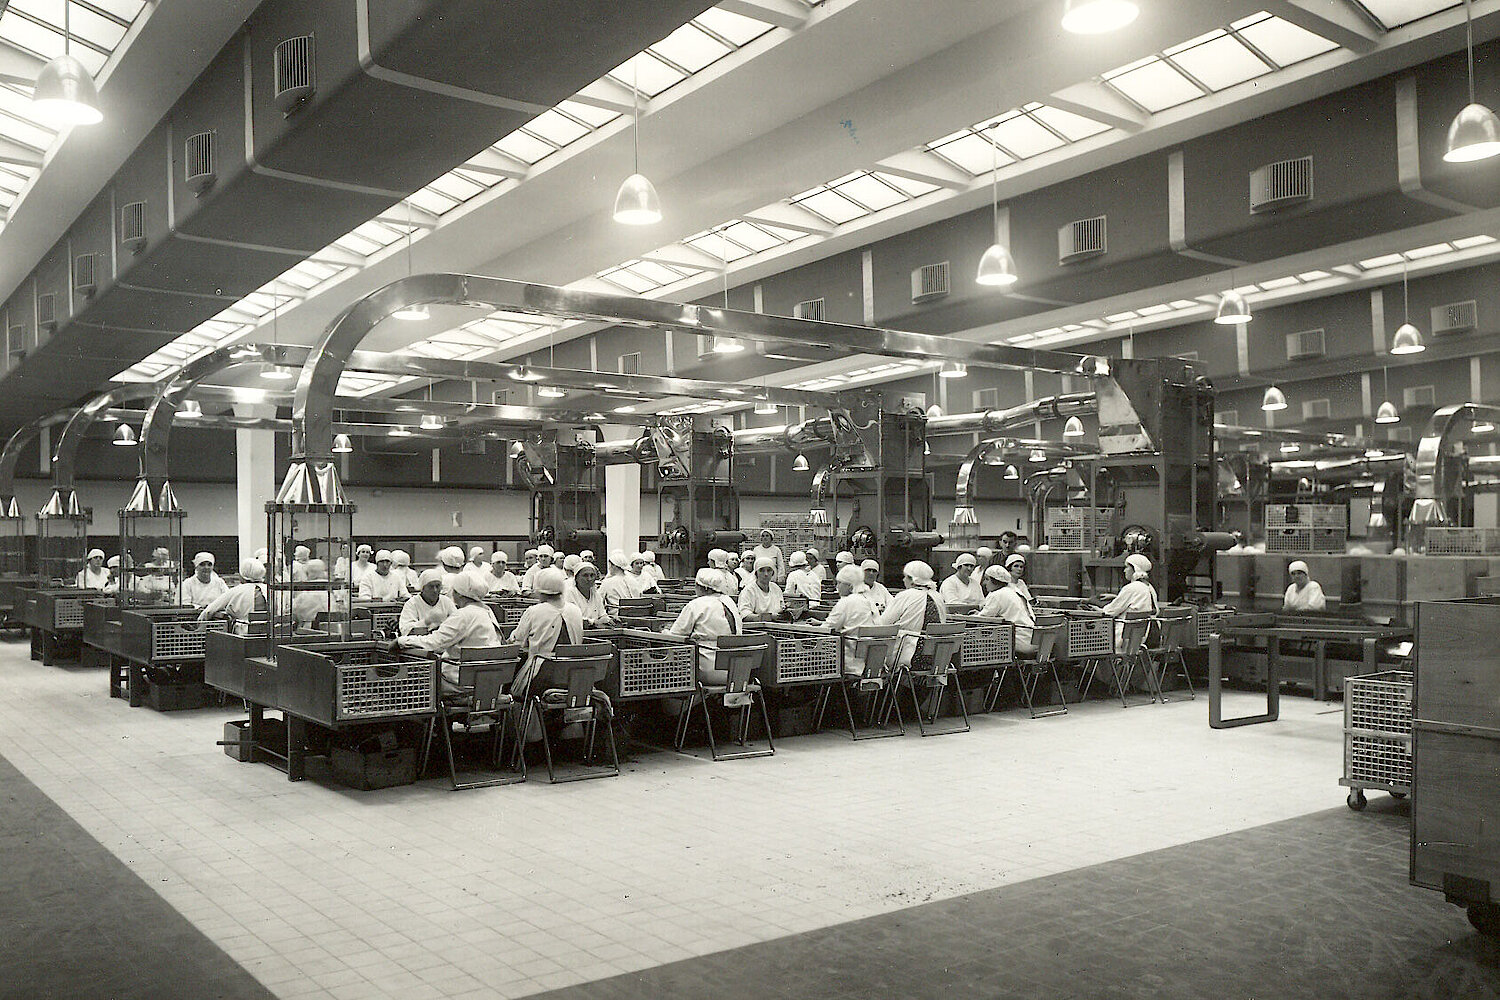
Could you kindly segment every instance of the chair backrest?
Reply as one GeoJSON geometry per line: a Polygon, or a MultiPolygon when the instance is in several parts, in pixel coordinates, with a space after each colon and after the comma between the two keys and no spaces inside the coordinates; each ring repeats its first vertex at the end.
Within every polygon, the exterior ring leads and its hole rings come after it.
{"type": "Polygon", "coordinates": [[[863,677],[870,678],[884,675],[898,642],[898,628],[894,626],[867,626],[855,627],[844,634],[853,641],[853,655],[864,662],[863,677]]]}
{"type": "Polygon", "coordinates": [[[1066,626],[1066,616],[1060,612],[1048,611],[1039,611],[1034,614],[1034,624],[1032,628],[1033,641],[1037,648],[1037,660],[1047,661],[1053,658],[1059,638],[1063,635],[1063,630],[1066,626]]]}
{"type": "Polygon", "coordinates": [[[1164,606],[1159,608],[1156,616],[1161,632],[1159,642],[1161,649],[1168,652],[1177,651],[1189,643],[1196,633],[1196,614],[1194,608],[1186,606],[1164,606]]]}
{"type": "Polygon", "coordinates": [[[1148,610],[1142,611],[1127,611],[1121,617],[1120,639],[1118,653],[1124,656],[1131,656],[1138,652],[1143,644],[1152,621],[1155,617],[1155,613],[1148,610]]]}
{"type": "Polygon", "coordinates": [[[518,661],[522,655],[520,647],[514,644],[495,646],[463,648],[459,650],[459,658],[461,662],[469,662],[511,659],[518,661]]]}
{"type": "Polygon", "coordinates": [[[519,651],[515,657],[480,661],[460,662],[458,686],[472,692],[470,713],[488,713],[497,710],[500,697],[505,688],[513,682],[520,662],[519,651]]]}
{"type": "Polygon", "coordinates": [[[966,627],[961,621],[929,624],[920,637],[914,659],[925,654],[932,658],[932,671],[939,674],[947,672],[953,659],[961,648],[966,627]]]}
{"type": "Polygon", "coordinates": [[[538,678],[544,690],[563,688],[567,691],[566,708],[580,708],[589,706],[593,688],[607,677],[613,658],[613,647],[608,644],[602,644],[610,650],[602,655],[571,657],[554,656],[546,661],[540,669],[538,678]]]}

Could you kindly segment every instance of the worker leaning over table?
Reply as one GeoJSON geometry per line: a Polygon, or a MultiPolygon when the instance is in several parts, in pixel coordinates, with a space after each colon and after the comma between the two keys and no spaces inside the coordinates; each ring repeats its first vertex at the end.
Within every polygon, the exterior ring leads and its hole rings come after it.
{"type": "Polygon", "coordinates": [[[239,621],[247,621],[254,612],[268,610],[268,598],[264,582],[267,571],[262,563],[252,558],[242,561],[240,568],[240,574],[244,582],[228,590],[210,603],[200,612],[199,619],[205,621],[222,614],[239,621]]]}
{"type": "Polygon", "coordinates": [[[408,599],[403,607],[398,620],[398,630],[401,635],[424,634],[436,628],[457,609],[454,602],[442,592],[443,574],[438,568],[429,568],[421,573],[419,579],[419,592],[408,599]]]}
{"type": "Polygon", "coordinates": [[[493,612],[482,600],[488,595],[488,583],[473,570],[465,570],[452,581],[455,610],[433,631],[425,635],[406,634],[395,640],[400,647],[444,655],[442,674],[449,685],[457,684],[459,672],[459,655],[462,649],[495,647],[502,644],[499,624],[493,612]]]}
{"type": "Polygon", "coordinates": [[[991,565],[984,572],[984,578],[994,584],[977,614],[982,617],[1000,619],[1008,622],[1014,626],[1014,652],[1020,656],[1034,656],[1037,650],[1033,640],[1034,615],[1031,609],[1015,589],[1010,574],[1002,566],[991,565]]]}
{"type": "Polygon", "coordinates": [[[1291,580],[1284,597],[1284,611],[1326,611],[1326,597],[1319,583],[1310,579],[1308,564],[1300,559],[1289,564],[1288,570],[1291,580]]]}
{"type": "Polygon", "coordinates": [[[716,669],[714,644],[720,636],[743,634],[743,619],[736,603],[724,592],[728,582],[722,572],[706,567],[697,571],[695,578],[696,596],[685,605],[676,620],[665,629],[665,633],[693,639],[698,646],[698,676],[702,683],[712,685],[727,684],[728,672],[716,669]]]}

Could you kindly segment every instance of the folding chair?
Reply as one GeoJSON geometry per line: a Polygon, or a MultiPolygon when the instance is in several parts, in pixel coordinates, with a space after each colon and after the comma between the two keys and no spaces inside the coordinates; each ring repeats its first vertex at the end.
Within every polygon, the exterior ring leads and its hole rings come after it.
{"type": "Polygon", "coordinates": [[[499,768],[505,735],[514,716],[515,700],[506,690],[513,680],[521,659],[521,651],[517,645],[461,649],[457,690],[444,692],[441,698],[439,718],[453,789],[460,790],[510,784],[525,780],[524,772],[491,779],[460,781],[452,735],[455,727],[463,734],[492,733],[493,744],[489,757],[492,767],[499,768]]]}
{"type": "MultiPolygon", "coordinates": [[[[1039,611],[1034,616],[1032,634],[1037,650],[1034,658],[1021,658],[1018,654],[1008,667],[1015,667],[1024,703],[1033,719],[1068,713],[1065,695],[1057,671],[1059,640],[1066,625],[1066,617],[1058,612],[1039,611]],[[1037,690],[1049,674],[1058,696],[1057,704],[1038,711],[1035,702],[1037,690]]],[[[1007,671],[1002,669],[991,691],[987,710],[992,712],[1007,671]]]]}
{"type": "Polygon", "coordinates": [[[586,643],[578,645],[559,645],[540,668],[527,693],[519,727],[518,753],[522,774],[526,773],[525,742],[533,715],[539,720],[549,784],[620,775],[619,764],[612,724],[612,705],[606,695],[595,688],[607,675],[614,658],[614,646],[609,643],[586,643]],[[559,777],[555,768],[552,738],[548,732],[547,715],[559,714],[563,726],[578,724],[587,727],[584,770],[559,777]],[[599,721],[604,721],[610,757],[609,765],[592,765],[599,721]]]}
{"type": "Polygon", "coordinates": [[[1190,606],[1175,607],[1158,607],[1156,619],[1160,632],[1157,646],[1147,648],[1148,657],[1156,664],[1156,691],[1162,702],[1166,701],[1163,684],[1168,677],[1169,665],[1175,656],[1177,671],[1172,676],[1180,676],[1187,686],[1190,700],[1195,700],[1196,694],[1185,661],[1183,649],[1196,630],[1195,611],[1190,606]]]}
{"type": "Polygon", "coordinates": [[[1120,641],[1112,663],[1118,691],[1123,707],[1128,707],[1127,696],[1138,669],[1143,673],[1150,702],[1154,702],[1161,697],[1156,685],[1155,674],[1145,647],[1146,638],[1156,613],[1149,611],[1127,611],[1121,617],[1120,641]]]}
{"type": "Polygon", "coordinates": [[[892,703],[898,698],[903,679],[910,694],[920,733],[923,737],[971,731],[962,693],[957,690],[957,673],[953,661],[961,648],[965,626],[961,623],[929,624],[924,632],[907,638],[916,642],[907,665],[898,666],[893,683],[896,690],[892,693],[892,703]],[[941,712],[944,696],[951,688],[962,718],[961,726],[929,730],[929,724],[935,725],[941,712]],[[918,681],[929,691],[936,689],[931,719],[924,721],[917,691],[918,681]]]}
{"type": "MultiPolygon", "coordinates": [[[[845,704],[851,738],[855,740],[903,736],[905,732],[899,704],[894,705],[898,728],[892,729],[887,725],[876,725],[875,720],[883,717],[885,700],[893,697],[891,664],[899,639],[897,626],[861,626],[845,632],[845,663],[856,662],[863,665],[858,675],[847,673],[838,686],[845,704]],[[866,709],[866,725],[863,731],[858,727],[850,694],[850,688],[868,697],[869,703],[866,709]]],[[[815,730],[821,730],[823,717],[830,694],[826,687],[820,701],[815,730]]]]}
{"type": "Polygon", "coordinates": [[[701,705],[713,761],[721,761],[772,755],[775,751],[770,720],[760,685],[752,680],[752,672],[761,665],[769,644],[763,634],[719,636],[714,645],[714,669],[727,672],[726,684],[705,685],[700,679],[697,690],[689,698],[679,720],[674,749],[682,751],[694,706],[701,705]],[[733,738],[744,749],[721,754],[718,750],[708,703],[710,698],[720,699],[726,711],[737,707],[740,711],[733,738]],[[751,704],[759,704],[766,736],[766,749],[748,749],[751,704]]]}

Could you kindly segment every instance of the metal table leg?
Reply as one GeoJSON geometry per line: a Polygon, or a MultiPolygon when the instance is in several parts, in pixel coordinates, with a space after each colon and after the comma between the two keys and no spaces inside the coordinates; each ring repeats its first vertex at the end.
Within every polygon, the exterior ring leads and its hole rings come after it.
{"type": "Polygon", "coordinates": [[[1326,640],[1319,639],[1314,641],[1313,683],[1315,701],[1327,701],[1326,658],[1326,640]]]}
{"type": "Polygon", "coordinates": [[[1273,636],[1267,637],[1267,710],[1264,714],[1225,719],[1222,714],[1221,694],[1222,690],[1222,638],[1215,633],[1209,637],[1209,703],[1210,727],[1214,729],[1224,729],[1275,721],[1279,718],[1279,687],[1280,679],[1279,640],[1273,636]]]}
{"type": "Polygon", "coordinates": [[[284,713],[287,741],[286,758],[288,781],[305,781],[305,773],[307,753],[307,722],[289,713],[284,713]]]}

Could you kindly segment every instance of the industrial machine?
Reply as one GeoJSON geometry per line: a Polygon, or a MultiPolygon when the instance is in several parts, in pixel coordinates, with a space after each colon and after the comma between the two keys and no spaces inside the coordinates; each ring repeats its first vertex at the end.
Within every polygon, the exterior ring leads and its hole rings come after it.
{"type": "Polygon", "coordinates": [[[740,504],[733,476],[735,443],[728,429],[701,416],[684,416],[663,421],[650,429],[650,438],[656,454],[659,518],[657,558],[667,578],[689,578],[697,568],[707,564],[707,553],[714,548],[738,550],[746,535],[740,529],[740,504]]]}
{"type": "Polygon", "coordinates": [[[552,545],[560,551],[575,553],[584,549],[604,550],[606,537],[602,529],[603,484],[599,476],[593,437],[598,432],[592,427],[550,427],[531,433],[513,445],[512,452],[515,468],[531,491],[530,536],[533,543],[552,545]]]}

